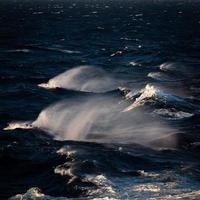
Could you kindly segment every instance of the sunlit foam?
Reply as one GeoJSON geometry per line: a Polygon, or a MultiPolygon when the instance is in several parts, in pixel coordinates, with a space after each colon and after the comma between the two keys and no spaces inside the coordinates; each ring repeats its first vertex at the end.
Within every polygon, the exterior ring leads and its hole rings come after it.
{"type": "Polygon", "coordinates": [[[54,173],[57,174],[61,175],[62,176],[66,176],[73,177],[74,175],[71,170],[71,168],[65,165],[65,164],[63,165],[59,165],[54,169],[54,173]]]}
{"type": "Polygon", "coordinates": [[[166,63],[161,64],[159,67],[161,71],[181,71],[181,70],[183,67],[183,65],[178,66],[177,63],[166,62],[166,63]]]}
{"type": "Polygon", "coordinates": [[[163,81],[166,80],[170,80],[170,77],[169,77],[163,73],[159,72],[151,72],[146,76],[152,78],[153,79],[162,81],[163,79],[163,81]]]}
{"type": "Polygon", "coordinates": [[[32,122],[31,121],[27,121],[25,122],[10,122],[7,127],[6,127],[2,130],[7,130],[22,129],[32,129],[33,127],[32,122]]]}
{"type": "MultiPolygon", "coordinates": [[[[126,104],[122,103],[119,104],[118,99],[109,97],[95,97],[93,98],[87,98],[79,102],[72,100],[65,100],[52,105],[42,110],[37,119],[33,122],[28,124],[28,126],[23,122],[18,125],[12,126],[12,129],[20,127],[21,128],[38,128],[48,133],[58,140],[76,140],[89,141],[114,143],[138,143],[148,145],[153,139],[160,138],[167,134],[176,132],[171,128],[160,120],[156,119],[151,119],[142,112],[138,111],[130,112],[122,112],[125,108],[126,104]]],[[[147,96],[151,96],[155,93],[154,89],[148,86],[150,90],[147,96]]],[[[9,130],[10,128],[5,128],[5,130],[9,130]]],[[[59,153],[65,153],[60,150],[59,153]]],[[[174,141],[168,146],[175,143],[174,141]]]]}
{"type": "Polygon", "coordinates": [[[188,118],[193,116],[193,114],[186,112],[182,111],[178,111],[170,109],[157,109],[154,111],[155,113],[168,118],[171,119],[179,119],[188,118]]]}
{"type": "MultiPolygon", "coordinates": [[[[144,104],[146,99],[149,98],[153,97],[159,94],[159,93],[161,94],[162,92],[153,86],[152,86],[148,84],[147,84],[144,89],[143,88],[140,92],[140,96],[137,98],[135,100],[133,104],[129,106],[125,109],[124,108],[124,112],[130,111],[131,110],[135,108],[144,104]]],[[[128,96],[130,98],[134,95],[136,94],[132,92],[129,93],[125,96],[128,96]]]]}
{"type": "Polygon", "coordinates": [[[69,150],[71,149],[67,146],[65,146],[63,147],[58,150],[57,151],[56,153],[63,156],[63,155],[67,157],[71,157],[75,155],[76,153],[77,152],[73,150],[69,150]]]}
{"type": "Polygon", "coordinates": [[[161,190],[159,186],[152,184],[139,184],[141,185],[137,185],[133,187],[133,191],[142,192],[159,192],[161,190]]]}
{"type": "Polygon", "coordinates": [[[105,71],[99,68],[91,66],[81,66],[69,70],[51,79],[46,83],[42,83],[37,86],[45,88],[47,89],[56,88],[62,88],[75,90],[89,92],[104,92],[112,90],[117,88],[118,84],[116,80],[108,75],[105,71]]]}
{"type": "Polygon", "coordinates": [[[123,112],[127,112],[132,110],[138,107],[142,106],[146,103],[151,101],[152,102],[159,101],[157,102],[168,103],[175,103],[184,104],[185,106],[185,102],[183,98],[173,95],[164,91],[153,85],[147,84],[145,87],[138,92],[139,91],[131,91],[124,96],[128,99],[133,99],[134,101],[131,105],[126,108],[125,108],[123,112]]]}
{"type": "MultiPolygon", "coordinates": [[[[89,193],[91,195],[95,195],[99,193],[99,195],[104,194],[105,196],[109,196],[110,197],[109,200],[111,197],[116,197],[117,194],[115,190],[114,184],[109,180],[108,180],[106,176],[101,174],[101,175],[94,176],[90,175],[88,175],[83,179],[86,181],[92,182],[93,183],[98,186],[99,189],[95,190],[90,190],[89,193]]],[[[113,198],[115,199],[117,198],[113,198]]]]}

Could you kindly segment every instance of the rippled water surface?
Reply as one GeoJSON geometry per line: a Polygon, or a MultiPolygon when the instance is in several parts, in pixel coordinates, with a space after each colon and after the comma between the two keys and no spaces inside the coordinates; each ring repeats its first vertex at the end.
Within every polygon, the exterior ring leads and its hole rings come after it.
{"type": "Polygon", "coordinates": [[[86,199],[199,199],[200,193],[200,149],[199,118],[200,108],[199,104],[200,46],[200,0],[176,0],[150,1],[140,0],[34,0],[0,0],[0,199],[39,199],[43,200],[86,199]]]}

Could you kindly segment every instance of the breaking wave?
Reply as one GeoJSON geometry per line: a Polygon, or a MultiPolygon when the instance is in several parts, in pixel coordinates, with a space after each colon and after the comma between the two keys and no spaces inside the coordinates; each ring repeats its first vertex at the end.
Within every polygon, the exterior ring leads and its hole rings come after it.
{"type": "Polygon", "coordinates": [[[38,86],[41,87],[48,89],[58,88],[62,88],[80,91],[89,92],[104,92],[118,88],[117,87],[117,81],[113,78],[106,74],[106,72],[102,69],[90,66],[80,66],[69,70],[51,79],[46,83],[39,84],[38,86]]]}
{"type": "Polygon", "coordinates": [[[171,77],[170,77],[162,72],[151,72],[149,73],[148,73],[147,77],[149,77],[156,80],[163,81],[170,81],[175,80],[171,77]]]}
{"type": "MultiPolygon", "coordinates": [[[[9,130],[19,128],[36,128],[44,130],[59,140],[83,140],[101,142],[132,143],[148,144],[154,139],[162,137],[167,134],[171,134],[176,131],[163,122],[157,119],[153,120],[141,112],[140,111],[130,112],[122,112],[128,104],[124,102],[119,103],[119,100],[115,98],[105,97],[93,97],[95,98],[86,99],[75,104],[74,101],[67,100],[56,103],[43,110],[35,121],[29,124],[21,122],[14,125],[10,124],[3,130],[9,130]]],[[[172,139],[172,143],[174,146],[174,139],[172,139]]],[[[138,98],[137,103],[140,103],[138,98]]]]}
{"type": "Polygon", "coordinates": [[[159,71],[155,72],[151,72],[146,76],[156,80],[161,81],[173,81],[182,80],[186,78],[186,74],[187,75],[185,66],[182,64],[175,63],[171,63],[167,62],[168,63],[164,63],[160,65],[159,66],[159,71]]]}
{"type": "Polygon", "coordinates": [[[169,94],[158,88],[152,85],[148,84],[143,89],[138,92],[139,91],[130,91],[125,94],[126,99],[132,99],[134,102],[123,111],[126,112],[134,109],[143,105],[148,102],[150,103],[150,102],[154,103],[157,102],[169,105],[170,104],[185,104],[185,100],[183,98],[173,95],[169,94]]]}
{"type": "Polygon", "coordinates": [[[31,121],[28,121],[24,122],[12,122],[8,124],[9,125],[2,130],[6,130],[9,131],[7,130],[22,129],[32,129],[33,127],[32,122],[31,121]]]}
{"type": "Polygon", "coordinates": [[[185,74],[187,71],[187,67],[182,63],[164,62],[166,63],[161,64],[159,67],[159,69],[163,72],[175,72],[177,76],[179,74],[177,73],[185,74]]]}
{"type": "Polygon", "coordinates": [[[177,70],[177,66],[173,63],[168,62],[161,64],[159,67],[161,71],[170,71],[177,70]]]}
{"type": "Polygon", "coordinates": [[[145,102],[146,104],[146,100],[150,99],[157,96],[162,96],[160,97],[164,96],[164,93],[153,86],[148,84],[147,84],[144,89],[143,89],[138,92],[137,91],[135,92],[131,91],[126,94],[125,97],[128,99],[135,99],[133,104],[132,104],[125,109],[124,112],[126,112],[132,110],[137,107],[141,106],[142,104],[143,106],[145,102]]]}
{"type": "Polygon", "coordinates": [[[65,197],[54,197],[47,195],[43,194],[39,188],[35,187],[34,188],[30,188],[25,194],[18,194],[8,199],[11,200],[20,200],[18,199],[29,200],[35,199],[42,200],[66,200],[69,198],[65,197]]]}

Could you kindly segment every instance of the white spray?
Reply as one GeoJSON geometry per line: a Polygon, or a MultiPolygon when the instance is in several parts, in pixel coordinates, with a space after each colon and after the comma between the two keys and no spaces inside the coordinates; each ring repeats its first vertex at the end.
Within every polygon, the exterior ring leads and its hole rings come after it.
{"type": "Polygon", "coordinates": [[[116,80],[110,76],[103,70],[99,68],[91,66],[80,66],[75,68],[68,70],[61,74],[51,79],[46,83],[39,84],[38,86],[41,87],[48,89],[57,88],[62,88],[88,92],[104,92],[115,89],[119,86],[116,80]]]}
{"type": "MultiPolygon", "coordinates": [[[[175,130],[169,127],[165,124],[160,121],[150,118],[142,112],[138,110],[134,110],[134,112],[122,112],[127,105],[124,105],[124,103],[119,104],[118,99],[110,97],[96,97],[94,98],[86,99],[82,101],[75,104],[76,101],[68,100],[62,101],[50,106],[42,111],[39,115],[37,119],[31,124],[33,127],[41,129],[53,135],[56,139],[63,140],[83,140],[101,142],[131,143],[149,144],[153,140],[165,136],[165,134],[172,134],[175,130]]],[[[171,144],[175,145],[174,144],[174,138],[172,138],[171,144]]]]}

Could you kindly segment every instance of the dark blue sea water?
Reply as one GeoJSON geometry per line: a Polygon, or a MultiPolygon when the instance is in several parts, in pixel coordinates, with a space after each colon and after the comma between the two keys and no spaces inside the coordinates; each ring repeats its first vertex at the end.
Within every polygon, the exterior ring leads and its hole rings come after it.
{"type": "Polygon", "coordinates": [[[200,199],[200,136],[199,132],[200,100],[199,91],[200,59],[200,1],[196,0],[33,0],[0,0],[0,199],[49,199],[121,199],[200,199]]]}

